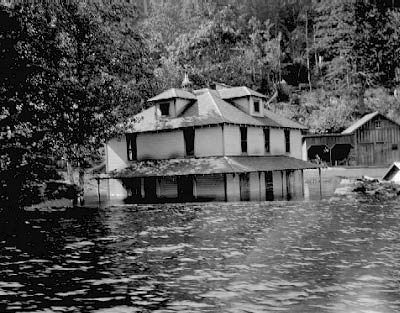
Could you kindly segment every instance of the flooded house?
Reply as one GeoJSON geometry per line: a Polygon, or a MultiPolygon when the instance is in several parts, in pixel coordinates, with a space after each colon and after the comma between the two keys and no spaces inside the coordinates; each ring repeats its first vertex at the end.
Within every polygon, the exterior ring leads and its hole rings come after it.
{"type": "Polygon", "coordinates": [[[134,117],[134,122],[124,136],[110,140],[106,145],[106,167],[108,175],[108,189],[110,198],[125,198],[133,202],[239,201],[285,199],[304,196],[303,170],[317,167],[313,164],[302,160],[302,133],[305,127],[293,121],[273,113],[265,108],[266,96],[247,87],[232,87],[216,84],[211,88],[192,90],[187,87],[189,81],[186,76],[186,85],[181,89],[169,89],[148,100],[151,106],[134,117]]]}
{"type": "Polygon", "coordinates": [[[309,161],[319,159],[332,166],[339,165],[379,166],[387,166],[400,159],[400,152],[399,148],[400,142],[400,125],[396,122],[377,112],[373,112],[365,115],[339,134],[316,134],[303,136],[303,147],[309,161]]]}

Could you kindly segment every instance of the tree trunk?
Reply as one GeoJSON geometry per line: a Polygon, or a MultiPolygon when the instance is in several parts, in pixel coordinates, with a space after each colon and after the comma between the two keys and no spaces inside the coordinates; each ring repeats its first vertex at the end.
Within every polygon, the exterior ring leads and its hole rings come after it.
{"type": "Polygon", "coordinates": [[[85,183],[84,181],[85,175],[85,171],[83,167],[81,162],[79,165],[79,187],[80,191],[79,196],[79,201],[80,205],[84,205],[84,187],[85,183]]]}
{"type": "Polygon", "coordinates": [[[309,88],[311,92],[312,90],[311,78],[310,63],[309,49],[308,36],[308,13],[307,9],[305,14],[306,20],[305,28],[306,44],[306,52],[307,66],[308,78],[309,88]]]}
{"type": "Polygon", "coordinates": [[[70,184],[75,184],[74,175],[73,167],[71,162],[67,157],[66,165],[67,163],[67,174],[68,180],[70,184]]]}

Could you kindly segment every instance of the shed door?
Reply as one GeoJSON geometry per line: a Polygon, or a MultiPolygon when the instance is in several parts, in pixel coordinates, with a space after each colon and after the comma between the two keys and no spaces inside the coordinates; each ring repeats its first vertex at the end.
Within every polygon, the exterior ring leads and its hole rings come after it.
{"type": "Polygon", "coordinates": [[[372,143],[363,143],[358,145],[358,152],[360,163],[360,165],[373,165],[374,163],[374,144],[372,143]]]}
{"type": "Polygon", "coordinates": [[[240,200],[243,201],[249,201],[250,199],[250,189],[249,174],[247,173],[243,173],[245,174],[240,174],[239,179],[240,177],[240,200]]]}

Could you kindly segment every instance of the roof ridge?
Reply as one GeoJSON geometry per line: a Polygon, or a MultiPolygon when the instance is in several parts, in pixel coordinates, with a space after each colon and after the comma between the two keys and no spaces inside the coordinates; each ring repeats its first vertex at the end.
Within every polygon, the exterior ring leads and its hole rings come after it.
{"type": "MultiPolygon", "coordinates": [[[[207,90],[206,94],[207,92],[210,95],[214,105],[217,109],[219,113],[219,114],[222,118],[224,122],[228,122],[227,121],[221,111],[214,98],[214,96],[210,90],[207,90]]],[[[222,98],[221,100],[223,101],[222,98]]]]}

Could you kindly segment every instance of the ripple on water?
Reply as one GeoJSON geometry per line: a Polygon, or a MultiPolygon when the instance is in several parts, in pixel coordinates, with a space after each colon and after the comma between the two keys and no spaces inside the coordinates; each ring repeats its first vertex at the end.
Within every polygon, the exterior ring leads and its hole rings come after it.
{"type": "Polygon", "coordinates": [[[26,238],[30,245],[46,245],[45,253],[32,250],[19,236],[19,241],[0,240],[0,312],[94,312],[98,313],[165,312],[325,312],[400,312],[399,287],[400,267],[397,260],[400,254],[400,208],[392,204],[372,204],[355,202],[323,201],[302,203],[250,203],[158,206],[106,208],[99,211],[79,212],[70,210],[49,212],[36,218],[33,211],[29,225],[42,236],[26,238]]]}

